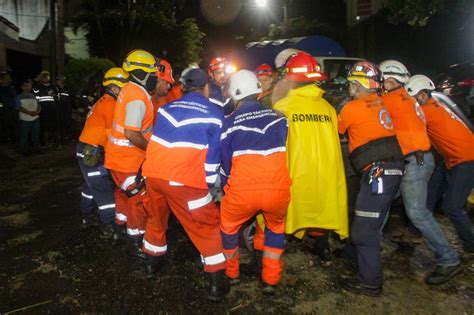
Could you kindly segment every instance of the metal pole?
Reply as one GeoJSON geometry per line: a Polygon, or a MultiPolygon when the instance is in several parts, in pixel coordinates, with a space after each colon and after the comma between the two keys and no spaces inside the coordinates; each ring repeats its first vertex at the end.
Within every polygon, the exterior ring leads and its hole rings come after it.
{"type": "Polygon", "coordinates": [[[56,70],[56,34],[57,36],[56,27],[56,0],[50,0],[50,70],[52,78],[55,74],[56,70]]]}

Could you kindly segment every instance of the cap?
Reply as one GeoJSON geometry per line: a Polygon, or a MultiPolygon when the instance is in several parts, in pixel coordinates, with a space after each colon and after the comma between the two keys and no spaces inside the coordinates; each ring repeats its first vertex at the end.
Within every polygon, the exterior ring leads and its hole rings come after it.
{"type": "Polygon", "coordinates": [[[46,70],[42,70],[40,73],[41,77],[43,75],[48,75],[49,77],[50,73],[50,72],[46,70]]]}
{"type": "Polygon", "coordinates": [[[63,75],[57,75],[55,78],[55,80],[64,80],[67,78],[63,75]]]}
{"type": "Polygon", "coordinates": [[[208,77],[206,73],[201,69],[195,69],[193,68],[186,72],[180,80],[180,82],[184,85],[184,89],[187,90],[204,86],[208,83],[208,77]]]}

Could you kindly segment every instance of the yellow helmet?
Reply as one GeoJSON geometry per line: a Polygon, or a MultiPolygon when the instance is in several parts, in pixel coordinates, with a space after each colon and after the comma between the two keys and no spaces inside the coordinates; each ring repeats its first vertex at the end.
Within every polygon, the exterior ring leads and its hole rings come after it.
{"type": "Polygon", "coordinates": [[[132,50],[127,56],[124,61],[122,66],[125,71],[130,72],[134,70],[140,70],[144,71],[148,73],[153,73],[157,71],[157,64],[156,59],[153,55],[146,51],[142,50],[132,50]]]}
{"type": "Polygon", "coordinates": [[[116,67],[109,69],[105,74],[103,80],[103,86],[107,86],[113,84],[118,86],[122,88],[128,81],[129,76],[128,72],[127,72],[121,68],[117,67],[116,67]]]}

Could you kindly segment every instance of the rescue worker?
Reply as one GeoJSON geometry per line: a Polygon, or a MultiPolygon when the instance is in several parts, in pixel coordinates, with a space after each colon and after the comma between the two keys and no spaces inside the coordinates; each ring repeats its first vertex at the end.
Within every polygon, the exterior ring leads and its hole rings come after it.
{"type": "Polygon", "coordinates": [[[65,87],[65,81],[66,79],[64,75],[58,75],[55,79],[55,87],[54,85],[56,95],[57,103],[58,111],[57,109],[58,119],[58,126],[60,143],[65,140],[65,137],[69,134],[71,125],[72,115],[73,102],[73,98],[70,93],[65,87]]]}
{"type": "Polygon", "coordinates": [[[153,106],[151,100],[151,95],[157,84],[156,72],[157,68],[155,57],[147,51],[141,50],[133,50],[124,60],[122,68],[130,74],[129,81],[122,89],[116,102],[111,132],[108,138],[105,155],[105,167],[111,171],[112,178],[117,186],[116,202],[127,205],[122,209],[116,208],[116,224],[120,225],[127,224],[127,233],[133,242],[132,254],[140,258],[145,258],[142,248],[147,216],[144,206],[145,194],[143,178],[141,174],[141,166],[145,158],[145,152],[152,130],[154,115],[153,106]]]}
{"type": "Polygon", "coordinates": [[[272,92],[272,97],[271,99],[272,105],[276,104],[282,98],[286,97],[292,84],[285,79],[284,73],[286,64],[289,59],[295,54],[301,50],[292,48],[288,48],[279,52],[275,58],[275,64],[277,73],[279,77],[273,87],[272,92]]]}
{"type": "Polygon", "coordinates": [[[148,277],[153,277],[162,266],[167,250],[166,234],[170,209],[181,224],[200,254],[209,283],[208,300],[219,301],[229,292],[229,282],[225,275],[225,260],[219,226],[219,212],[209,192],[209,188],[213,187],[217,179],[220,162],[220,138],[223,116],[222,111],[207,99],[209,95],[209,85],[206,73],[200,69],[190,69],[183,78],[185,94],[182,98],[160,108],[157,117],[143,167],[143,173],[146,178],[146,185],[150,200],[149,214],[143,248],[148,257],[146,271],[148,277]]]}
{"type": "MultiPolygon", "coordinates": [[[[444,195],[442,207],[445,213],[451,221],[463,245],[465,253],[474,257],[474,238],[471,221],[464,210],[465,202],[474,186],[474,135],[464,123],[447,106],[437,102],[430,94],[435,88],[433,82],[427,77],[423,75],[414,75],[408,82],[406,86],[409,95],[413,96],[421,106],[425,115],[428,134],[433,145],[444,159],[435,171],[429,183],[428,208],[433,211],[438,200],[444,195]]],[[[461,271],[460,266],[453,266],[450,273],[453,274],[461,271]]],[[[443,275],[447,270],[441,271],[442,267],[437,267],[443,275]]]]}
{"type": "Polygon", "coordinates": [[[103,163],[104,149],[107,140],[107,136],[110,132],[113,118],[116,99],[121,89],[128,81],[129,74],[122,69],[117,67],[110,69],[105,73],[102,84],[105,88],[105,93],[94,105],[89,112],[83,129],[80,136],[76,149],[76,156],[83,176],[85,181],[82,186],[80,208],[83,215],[82,222],[84,226],[89,224],[96,209],[102,223],[100,238],[110,238],[114,236],[114,241],[118,240],[119,233],[114,233],[115,210],[116,204],[114,195],[115,189],[115,185],[103,163]]]}
{"type": "Polygon", "coordinates": [[[158,79],[156,88],[152,97],[153,106],[155,115],[160,107],[182,97],[182,93],[181,89],[175,82],[173,77],[171,65],[167,61],[163,59],[159,59],[158,64],[158,69],[156,73],[158,79]]]}
{"type": "Polygon", "coordinates": [[[56,93],[53,86],[50,83],[50,74],[47,70],[42,70],[39,76],[39,83],[33,89],[33,93],[36,97],[41,108],[40,119],[40,138],[42,145],[46,146],[49,142],[53,140],[57,140],[58,124],[58,119],[56,99],[56,93]]]}
{"type": "Polygon", "coordinates": [[[239,251],[238,240],[240,227],[259,212],[263,213],[266,225],[264,241],[257,250],[263,252],[263,268],[262,272],[263,292],[269,294],[273,294],[275,287],[281,280],[283,269],[283,263],[281,259],[285,246],[285,217],[290,198],[290,187],[291,183],[286,164],[286,152],[287,120],[282,114],[266,108],[256,100],[263,89],[255,74],[248,70],[240,70],[230,77],[229,92],[236,106],[236,110],[225,120],[221,137],[221,155],[222,159],[221,184],[224,189],[225,194],[221,202],[221,228],[226,260],[226,274],[234,285],[239,283],[239,251]]]}
{"type": "Polygon", "coordinates": [[[258,95],[257,100],[259,102],[267,108],[272,108],[272,97],[273,83],[274,79],[273,74],[274,74],[273,69],[270,65],[266,64],[261,64],[255,69],[255,73],[260,83],[262,88],[262,92],[258,95]]]}
{"type": "Polygon", "coordinates": [[[348,75],[349,87],[349,93],[353,100],[347,103],[338,115],[338,129],[340,134],[348,133],[350,158],[355,168],[361,173],[360,188],[356,203],[355,214],[351,228],[351,242],[357,252],[358,272],[357,277],[344,279],[342,283],[343,287],[354,293],[378,296],[383,292],[383,277],[381,261],[381,253],[382,229],[388,215],[391,204],[399,188],[403,172],[403,156],[398,143],[390,115],[378,93],[381,88],[381,73],[376,64],[365,61],[355,63],[348,75]]]}
{"type": "Polygon", "coordinates": [[[426,128],[423,111],[412,97],[408,95],[403,86],[409,79],[409,74],[404,65],[396,61],[390,60],[380,63],[384,78],[384,88],[389,92],[383,96],[383,101],[390,114],[396,135],[406,160],[405,172],[400,186],[400,190],[405,207],[405,212],[414,226],[423,234],[429,247],[433,250],[437,266],[434,272],[424,280],[429,284],[435,284],[447,281],[453,276],[449,272],[458,270],[460,266],[459,258],[432,214],[427,207],[428,184],[435,166],[434,158],[430,150],[431,145],[426,128]],[[440,275],[446,270],[445,276],[440,275]]]}
{"type": "Polygon", "coordinates": [[[209,65],[208,71],[211,81],[209,84],[209,101],[210,101],[223,111],[224,115],[230,114],[233,110],[233,103],[230,97],[226,95],[225,90],[225,86],[229,78],[229,76],[233,71],[230,64],[229,65],[225,58],[217,57],[212,59],[209,65]]]}
{"type": "Polygon", "coordinates": [[[329,259],[330,254],[327,234],[322,230],[332,230],[339,234],[342,239],[348,237],[347,194],[342,156],[337,129],[337,118],[335,110],[328,102],[323,99],[323,90],[317,86],[316,82],[325,78],[324,74],[320,72],[318,63],[312,56],[305,52],[296,52],[287,60],[283,74],[283,78],[290,89],[288,95],[274,105],[274,109],[280,111],[287,117],[289,124],[287,147],[287,154],[288,166],[292,180],[291,193],[292,198],[288,210],[286,221],[286,233],[302,238],[309,228],[310,236],[314,237],[313,252],[323,260],[329,259]]]}

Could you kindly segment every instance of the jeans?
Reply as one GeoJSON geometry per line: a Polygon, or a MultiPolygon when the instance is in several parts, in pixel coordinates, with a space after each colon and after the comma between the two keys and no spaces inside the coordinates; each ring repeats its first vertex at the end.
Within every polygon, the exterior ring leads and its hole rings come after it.
{"type": "Polygon", "coordinates": [[[26,121],[20,120],[20,149],[22,153],[27,153],[29,145],[28,146],[29,137],[31,134],[32,150],[34,153],[40,150],[39,136],[40,130],[39,119],[31,121],[26,121]]]}
{"type": "Polygon", "coordinates": [[[429,152],[424,154],[424,165],[417,165],[415,156],[410,156],[406,158],[407,163],[405,167],[406,174],[403,176],[400,188],[405,207],[405,210],[412,223],[417,227],[426,239],[428,245],[434,253],[435,259],[437,265],[451,266],[459,264],[458,255],[450,245],[444,233],[433,216],[432,212],[427,209],[428,183],[435,167],[433,155],[429,152]]]}
{"type": "Polygon", "coordinates": [[[468,161],[456,165],[452,168],[448,170],[444,163],[439,166],[433,174],[429,183],[428,196],[428,209],[434,211],[437,201],[444,196],[442,207],[445,214],[451,221],[459,237],[463,241],[463,246],[466,251],[474,253],[474,235],[472,229],[472,225],[469,217],[464,210],[466,200],[471,190],[474,186],[474,161],[468,161]]]}

